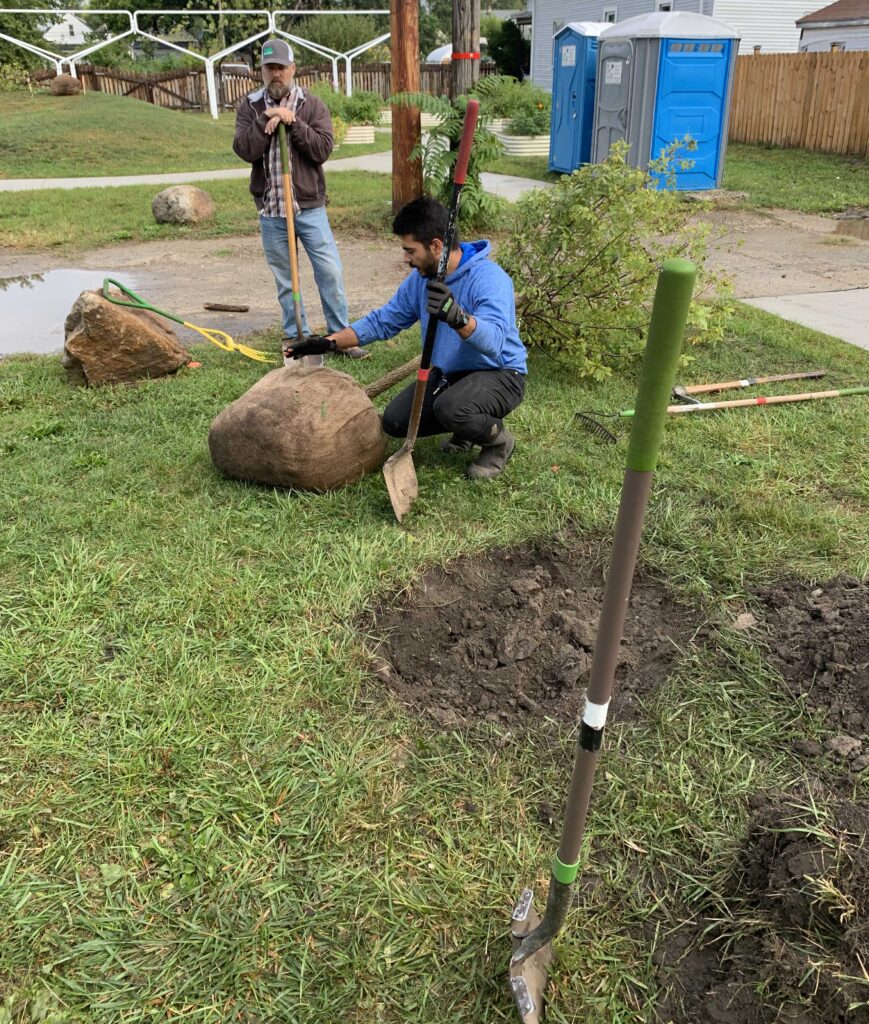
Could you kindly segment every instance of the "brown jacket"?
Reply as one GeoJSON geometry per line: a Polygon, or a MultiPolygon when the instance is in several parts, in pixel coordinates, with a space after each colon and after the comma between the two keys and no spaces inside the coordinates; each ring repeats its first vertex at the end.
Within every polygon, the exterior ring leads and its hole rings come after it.
{"type": "MultiPolygon", "coordinates": [[[[297,202],[302,209],[321,207],[326,204],[325,178],[321,167],[331,154],[334,144],[332,124],[328,109],[322,100],[303,89],[303,98],[296,109],[296,121],[289,126],[288,138],[292,151],[292,166],[293,186],[297,202]]],[[[277,133],[271,136],[265,133],[266,119],[263,112],[270,105],[264,89],[260,89],[242,99],[237,108],[233,150],[239,157],[252,165],[250,189],[259,211],[262,207],[266,183],[266,167],[264,157],[272,140],[277,144],[277,133]]]]}

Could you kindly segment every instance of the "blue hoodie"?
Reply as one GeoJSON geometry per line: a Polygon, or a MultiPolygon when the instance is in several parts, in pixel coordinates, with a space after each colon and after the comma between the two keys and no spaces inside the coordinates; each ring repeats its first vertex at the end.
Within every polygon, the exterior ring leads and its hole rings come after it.
{"type": "MultiPolygon", "coordinates": [[[[524,375],[527,371],[526,350],[519,337],[516,322],[513,284],[507,273],[489,258],[491,246],[487,240],[462,244],[463,256],[458,268],[445,279],[458,304],[476,319],[476,329],[467,339],[460,338],[457,332],[442,322],[438,324],[431,363],[446,374],[462,371],[512,369],[524,375]]],[[[427,280],[414,269],[386,304],[350,325],[363,346],[375,341],[389,339],[419,321],[424,338],[429,317],[426,312],[427,280]]]]}

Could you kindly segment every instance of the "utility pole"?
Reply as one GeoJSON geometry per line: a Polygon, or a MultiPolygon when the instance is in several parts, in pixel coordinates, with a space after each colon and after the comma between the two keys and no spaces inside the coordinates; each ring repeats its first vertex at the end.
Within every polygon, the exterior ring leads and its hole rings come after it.
{"type": "MultiPolygon", "coordinates": [[[[392,105],[392,202],[394,213],[408,202],[419,197],[423,190],[421,161],[410,159],[410,153],[420,140],[420,112],[418,108],[392,105]]],[[[390,0],[391,58],[391,93],[420,92],[419,43],[419,0],[390,0]]]]}
{"type": "Polygon", "coordinates": [[[451,99],[469,93],[479,79],[480,59],[480,0],[453,0],[452,11],[452,52],[451,99]]]}

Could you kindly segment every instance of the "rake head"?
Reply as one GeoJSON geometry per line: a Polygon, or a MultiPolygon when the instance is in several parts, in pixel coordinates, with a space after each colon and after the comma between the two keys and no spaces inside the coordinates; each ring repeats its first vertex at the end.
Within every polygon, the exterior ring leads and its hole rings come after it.
{"type": "Polygon", "coordinates": [[[581,426],[600,440],[609,443],[617,443],[617,436],[609,430],[601,421],[602,418],[613,419],[618,418],[603,414],[591,412],[576,412],[575,417],[579,422],[581,426]]]}

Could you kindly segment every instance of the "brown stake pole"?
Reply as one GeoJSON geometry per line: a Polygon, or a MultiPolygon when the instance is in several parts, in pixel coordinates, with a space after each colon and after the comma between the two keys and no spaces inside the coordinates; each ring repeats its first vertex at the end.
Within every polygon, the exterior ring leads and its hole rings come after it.
{"type": "MultiPolygon", "coordinates": [[[[392,105],[392,207],[395,214],[407,203],[419,197],[423,190],[421,160],[411,160],[410,154],[420,140],[420,112],[418,108],[392,105]]],[[[390,0],[391,58],[391,90],[393,94],[404,92],[418,93],[420,89],[419,50],[419,0],[390,0]]]]}

